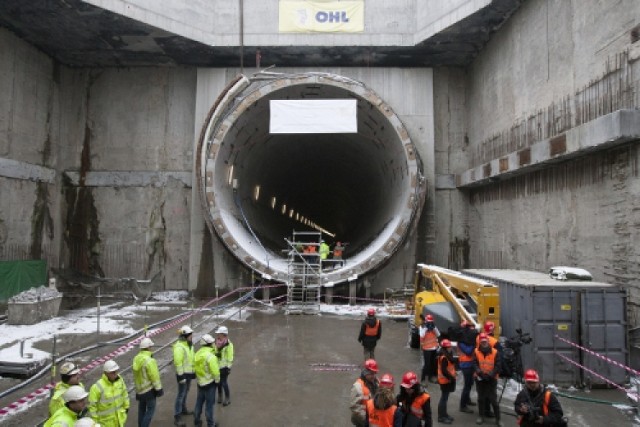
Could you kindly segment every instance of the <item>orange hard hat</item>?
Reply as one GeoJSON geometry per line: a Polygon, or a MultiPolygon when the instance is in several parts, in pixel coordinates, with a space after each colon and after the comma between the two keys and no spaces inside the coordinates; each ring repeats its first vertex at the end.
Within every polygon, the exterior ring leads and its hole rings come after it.
{"type": "Polygon", "coordinates": [[[525,371],[524,378],[525,382],[538,382],[540,381],[538,373],[533,369],[529,369],[525,371]]]}

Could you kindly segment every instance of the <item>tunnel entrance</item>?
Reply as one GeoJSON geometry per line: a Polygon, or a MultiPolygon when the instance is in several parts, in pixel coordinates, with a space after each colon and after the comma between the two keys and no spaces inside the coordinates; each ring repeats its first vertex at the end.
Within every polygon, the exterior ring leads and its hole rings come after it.
{"type": "Polygon", "coordinates": [[[361,276],[382,266],[395,252],[412,228],[423,205],[426,186],[419,157],[405,127],[389,106],[370,89],[360,82],[341,76],[323,73],[284,74],[276,73],[259,73],[250,78],[240,76],[230,83],[213,105],[201,132],[197,162],[200,190],[207,224],[239,261],[266,277],[287,281],[287,239],[296,231],[323,231],[323,237],[332,246],[337,241],[346,243],[343,267],[325,273],[323,283],[338,283],[361,276]],[[357,133],[312,133],[280,134],[270,133],[270,100],[356,100],[357,133]]]}

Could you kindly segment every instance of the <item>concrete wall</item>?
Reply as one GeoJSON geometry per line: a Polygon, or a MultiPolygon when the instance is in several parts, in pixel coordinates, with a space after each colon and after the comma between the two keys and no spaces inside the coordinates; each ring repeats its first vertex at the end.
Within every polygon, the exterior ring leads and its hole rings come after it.
{"type": "MultiPolygon", "coordinates": [[[[564,162],[540,171],[468,191],[468,229],[472,267],[501,267],[544,270],[554,265],[580,266],[592,272],[597,280],[627,285],[631,293],[632,323],[636,323],[640,284],[637,261],[640,257],[640,183],[637,166],[639,158],[637,141],[626,145],[564,162]]],[[[566,108],[575,122],[585,106],[590,105],[597,110],[607,102],[620,102],[637,108],[637,82],[636,44],[632,45],[631,32],[640,22],[640,3],[630,0],[611,3],[594,1],[548,1],[526,2],[498,33],[468,69],[466,81],[466,110],[469,153],[474,152],[494,136],[509,131],[511,127],[543,110],[542,118],[552,108],[566,108]],[[611,73],[617,67],[633,90],[618,95],[613,86],[593,84],[593,90],[583,90],[588,85],[611,73]],[[595,101],[588,104],[585,97],[595,101]],[[630,54],[620,54],[630,49],[630,54]]],[[[539,121],[541,128],[533,130],[542,134],[557,125],[552,119],[539,121]]],[[[436,119],[436,130],[447,119],[445,115],[436,119]]],[[[468,168],[477,165],[468,153],[468,168]]],[[[487,144],[497,150],[502,147],[487,144]]]]}

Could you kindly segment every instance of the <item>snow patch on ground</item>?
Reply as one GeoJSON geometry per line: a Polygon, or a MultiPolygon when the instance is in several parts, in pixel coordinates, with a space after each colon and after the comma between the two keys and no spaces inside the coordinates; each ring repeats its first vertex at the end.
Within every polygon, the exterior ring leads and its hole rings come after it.
{"type": "Polygon", "coordinates": [[[62,293],[58,292],[55,288],[43,287],[37,287],[31,288],[16,295],[12,297],[7,301],[10,303],[30,303],[53,299],[58,297],[62,297],[62,293]]]}

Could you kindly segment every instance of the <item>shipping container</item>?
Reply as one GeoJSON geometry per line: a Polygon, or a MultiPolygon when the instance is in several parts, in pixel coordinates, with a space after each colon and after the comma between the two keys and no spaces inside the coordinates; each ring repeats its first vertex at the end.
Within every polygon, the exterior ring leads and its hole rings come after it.
{"type": "Polygon", "coordinates": [[[539,371],[542,382],[561,386],[606,385],[607,380],[620,385],[627,381],[627,371],[610,361],[614,361],[624,365],[628,365],[627,302],[627,292],[617,285],[593,281],[557,280],[544,273],[520,270],[468,269],[464,273],[493,282],[500,287],[500,297],[502,336],[514,337],[518,328],[531,334],[532,342],[522,346],[522,358],[524,369],[533,368],[539,371]],[[588,350],[610,359],[606,361],[592,354],[588,350]]]}

